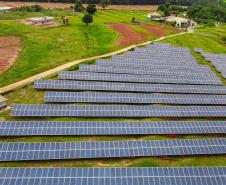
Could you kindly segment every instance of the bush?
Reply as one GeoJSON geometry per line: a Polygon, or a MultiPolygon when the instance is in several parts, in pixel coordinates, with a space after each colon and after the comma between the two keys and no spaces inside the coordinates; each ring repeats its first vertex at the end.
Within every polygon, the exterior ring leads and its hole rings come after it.
{"type": "Polygon", "coordinates": [[[99,5],[104,9],[105,8],[110,4],[110,0],[100,0],[100,1],[99,5]]]}
{"type": "Polygon", "coordinates": [[[33,5],[31,6],[22,6],[18,8],[16,8],[17,11],[21,11],[34,12],[40,12],[45,9],[39,5],[33,5]]]}
{"type": "Polygon", "coordinates": [[[85,10],[85,8],[84,8],[81,0],[77,0],[75,4],[74,9],[76,12],[81,12],[85,10]]]}
{"type": "Polygon", "coordinates": [[[86,9],[87,13],[90,14],[94,14],[97,10],[96,5],[94,4],[89,4],[86,9]]]}
{"type": "Polygon", "coordinates": [[[88,24],[93,22],[93,15],[91,14],[85,14],[82,19],[83,23],[85,23],[88,27],[88,24]]]}
{"type": "Polygon", "coordinates": [[[164,12],[167,8],[165,4],[160,4],[158,7],[158,11],[163,11],[164,12]]]}

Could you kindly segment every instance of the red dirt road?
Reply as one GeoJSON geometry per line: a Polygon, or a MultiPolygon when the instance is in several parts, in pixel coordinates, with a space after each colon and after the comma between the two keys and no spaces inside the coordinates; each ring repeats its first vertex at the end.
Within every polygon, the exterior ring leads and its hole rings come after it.
{"type": "MultiPolygon", "coordinates": [[[[14,2],[0,1],[0,6],[21,7],[19,6],[29,6],[34,4],[38,4],[46,8],[51,8],[49,9],[58,8],[63,8],[65,9],[68,8],[74,4],[64,3],[49,3],[31,2],[14,2]]],[[[155,11],[157,10],[157,6],[155,5],[149,5],[151,6],[145,5],[111,5],[106,9],[121,10],[146,10],[155,11]]],[[[103,8],[99,7],[97,8],[101,9],[103,8]]]]}
{"type": "Polygon", "coordinates": [[[19,54],[20,48],[20,39],[16,37],[12,36],[4,36],[0,37],[0,74],[7,70],[10,66],[14,65],[13,64],[16,60],[19,54]]]}
{"type": "Polygon", "coordinates": [[[138,33],[131,28],[130,27],[128,24],[122,23],[109,23],[111,24],[107,24],[116,31],[118,32],[119,36],[118,45],[122,47],[138,43],[143,41],[144,39],[141,34],[138,33]]]}

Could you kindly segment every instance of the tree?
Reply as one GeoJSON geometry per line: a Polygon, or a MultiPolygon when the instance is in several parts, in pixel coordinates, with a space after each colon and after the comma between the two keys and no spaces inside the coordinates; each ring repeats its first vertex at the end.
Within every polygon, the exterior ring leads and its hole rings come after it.
{"type": "Polygon", "coordinates": [[[100,1],[99,5],[104,9],[110,4],[110,0],[100,0],[100,1]]]}
{"type": "Polygon", "coordinates": [[[75,4],[74,9],[76,12],[81,12],[85,10],[85,8],[84,8],[81,0],[77,0],[75,4]]]}
{"type": "Polygon", "coordinates": [[[170,14],[169,9],[167,7],[164,11],[164,16],[169,16],[170,14]]]}
{"type": "Polygon", "coordinates": [[[94,14],[97,10],[96,5],[94,4],[89,4],[86,9],[87,13],[90,14],[94,14]]]}
{"type": "Polygon", "coordinates": [[[166,5],[164,4],[160,4],[158,7],[158,11],[165,11],[165,9],[167,9],[166,5]]]}
{"type": "Polygon", "coordinates": [[[91,14],[85,14],[82,19],[83,23],[85,23],[88,27],[88,24],[93,22],[93,15],[91,14]]]}

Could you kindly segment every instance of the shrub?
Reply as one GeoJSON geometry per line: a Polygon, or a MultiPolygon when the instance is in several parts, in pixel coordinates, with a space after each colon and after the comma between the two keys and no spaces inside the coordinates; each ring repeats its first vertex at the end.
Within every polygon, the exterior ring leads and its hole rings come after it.
{"type": "Polygon", "coordinates": [[[91,14],[85,14],[82,19],[83,23],[85,23],[88,27],[88,24],[93,22],[93,15],[91,14]]]}
{"type": "Polygon", "coordinates": [[[97,10],[96,5],[94,4],[89,4],[86,9],[87,13],[90,14],[94,14],[97,10]]]}
{"type": "Polygon", "coordinates": [[[101,0],[99,4],[103,9],[107,7],[110,3],[110,0],[101,0]]]}
{"type": "Polygon", "coordinates": [[[85,8],[84,8],[81,0],[77,0],[75,4],[74,9],[76,12],[81,12],[85,10],[85,8]]]}
{"type": "Polygon", "coordinates": [[[44,8],[39,5],[34,5],[30,6],[22,6],[18,8],[16,8],[17,11],[21,11],[34,12],[41,12],[44,8]]]}

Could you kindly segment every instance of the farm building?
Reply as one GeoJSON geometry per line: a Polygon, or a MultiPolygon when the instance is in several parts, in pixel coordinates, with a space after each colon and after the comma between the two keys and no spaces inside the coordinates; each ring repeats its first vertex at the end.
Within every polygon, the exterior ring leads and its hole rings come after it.
{"type": "Polygon", "coordinates": [[[0,111],[3,107],[4,109],[7,105],[7,101],[8,99],[3,96],[0,95],[0,111]]]}
{"type": "Polygon", "coordinates": [[[182,17],[168,16],[170,17],[165,17],[165,22],[171,24],[171,23],[175,23],[175,26],[178,28],[183,28],[181,29],[186,28],[187,28],[191,26],[193,27],[197,24],[195,22],[189,19],[187,19],[182,17]]]}
{"type": "Polygon", "coordinates": [[[155,13],[149,13],[147,16],[147,22],[153,21],[158,22],[164,22],[164,18],[158,13],[154,12],[155,13]]]}
{"type": "Polygon", "coordinates": [[[11,12],[11,10],[14,8],[10,7],[0,7],[0,13],[4,13],[11,12]]]}
{"type": "Polygon", "coordinates": [[[54,17],[46,16],[44,17],[38,17],[28,18],[26,19],[27,23],[28,23],[32,25],[38,25],[36,26],[43,25],[49,25],[54,24],[54,17]]]}

